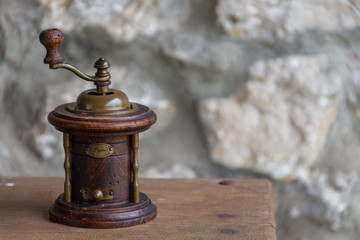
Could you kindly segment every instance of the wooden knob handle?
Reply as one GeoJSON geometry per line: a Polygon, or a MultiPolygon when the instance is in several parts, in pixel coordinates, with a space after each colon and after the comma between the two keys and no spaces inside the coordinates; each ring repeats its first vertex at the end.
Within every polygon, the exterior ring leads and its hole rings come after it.
{"type": "Polygon", "coordinates": [[[44,59],[44,63],[47,64],[56,64],[63,63],[65,59],[61,53],[59,51],[59,47],[63,40],[64,40],[64,36],[60,29],[48,29],[43,31],[42,31],[39,36],[40,41],[42,45],[46,48],[47,52],[47,53],[44,59]]]}

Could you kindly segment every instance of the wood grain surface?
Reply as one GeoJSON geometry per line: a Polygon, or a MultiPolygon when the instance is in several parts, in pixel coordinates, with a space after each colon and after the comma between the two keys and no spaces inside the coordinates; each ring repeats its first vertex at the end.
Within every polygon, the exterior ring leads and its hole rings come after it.
{"type": "Polygon", "coordinates": [[[63,178],[46,178],[0,177],[0,239],[25,239],[29,240],[50,239],[185,239],[276,239],[276,227],[274,217],[273,196],[271,183],[264,179],[233,179],[229,180],[219,179],[140,179],[140,190],[146,193],[158,207],[158,215],[156,219],[146,224],[126,228],[110,229],[88,229],[71,227],[54,223],[49,220],[48,209],[57,197],[63,190],[63,178]]]}

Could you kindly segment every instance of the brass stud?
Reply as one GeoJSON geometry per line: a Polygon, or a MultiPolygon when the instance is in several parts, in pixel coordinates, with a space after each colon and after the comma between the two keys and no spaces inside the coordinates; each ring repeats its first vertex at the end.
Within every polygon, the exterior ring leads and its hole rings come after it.
{"type": "Polygon", "coordinates": [[[92,194],[94,199],[97,200],[101,200],[103,197],[103,192],[102,191],[97,189],[98,190],[94,190],[93,194],[92,194]]]}

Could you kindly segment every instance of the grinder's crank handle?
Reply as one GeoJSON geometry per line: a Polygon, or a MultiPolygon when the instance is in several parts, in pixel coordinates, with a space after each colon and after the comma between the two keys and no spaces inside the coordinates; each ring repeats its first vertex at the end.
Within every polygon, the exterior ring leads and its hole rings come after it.
{"type": "Polygon", "coordinates": [[[59,49],[60,45],[64,39],[64,36],[61,30],[53,28],[55,29],[48,29],[41,32],[39,36],[40,41],[47,51],[46,55],[44,59],[44,63],[49,65],[51,69],[65,68],[71,71],[81,78],[88,81],[97,82],[106,82],[110,80],[110,73],[106,70],[111,66],[104,58],[100,58],[95,63],[94,67],[98,70],[95,74],[95,76],[92,76],[85,74],[73,66],[69,64],[64,63],[65,59],[63,55],[60,53],[59,49]]]}

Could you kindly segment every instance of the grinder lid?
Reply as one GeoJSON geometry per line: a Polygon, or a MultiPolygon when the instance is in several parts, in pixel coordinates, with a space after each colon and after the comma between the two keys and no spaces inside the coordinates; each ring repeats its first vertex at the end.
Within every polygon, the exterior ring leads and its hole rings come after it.
{"type": "Polygon", "coordinates": [[[67,106],[67,110],[74,113],[84,114],[91,115],[118,115],[132,112],[136,110],[138,106],[134,103],[130,103],[127,96],[123,91],[109,88],[107,93],[100,93],[93,89],[87,90],[81,93],[78,97],[75,103],[72,103],[67,106]]]}

